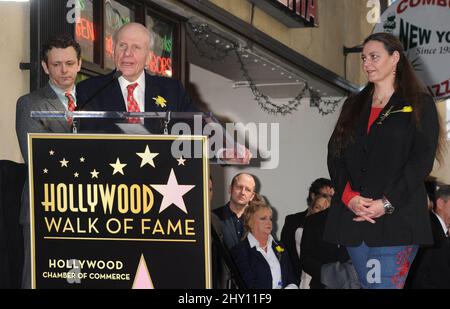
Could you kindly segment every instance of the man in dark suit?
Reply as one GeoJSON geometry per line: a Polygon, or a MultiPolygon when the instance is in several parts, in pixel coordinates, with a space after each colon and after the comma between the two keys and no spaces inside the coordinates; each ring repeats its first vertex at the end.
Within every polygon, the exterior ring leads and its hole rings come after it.
{"type": "Polygon", "coordinates": [[[255,180],[251,174],[241,173],[233,177],[230,187],[229,186],[230,199],[229,203],[212,211],[220,218],[223,236],[223,241],[227,248],[230,249],[238,244],[243,236],[244,230],[242,214],[250,201],[252,200],[255,195],[255,187],[256,185],[255,180]]]}
{"type": "Polygon", "coordinates": [[[434,241],[434,245],[420,248],[416,258],[413,263],[408,276],[407,287],[415,289],[450,289],[450,249],[448,233],[450,224],[450,185],[439,187],[435,194],[435,204],[434,213],[430,215],[432,231],[434,241]]]}
{"type": "MultiPolygon", "coordinates": [[[[286,247],[294,269],[297,278],[300,278],[301,274],[301,271],[299,255],[299,251],[297,247],[295,235],[297,230],[303,228],[304,222],[312,202],[315,197],[320,194],[325,194],[332,196],[334,193],[330,179],[323,178],[319,178],[314,180],[309,189],[307,200],[307,208],[305,211],[293,214],[286,216],[285,221],[281,233],[281,241],[286,247]]],[[[301,244],[299,242],[298,246],[301,244]]]]}
{"type": "MultiPolygon", "coordinates": [[[[150,75],[145,72],[145,68],[150,59],[150,50],[153,38],[149,30],[140,23],[130,23],[122,26],[114,35],[113,40],[114,62],[116,69],[109,74],[90,78],[81,82],[77,86],[77,95],[80,103],[76,110],[99,111],[130,112],[198,112],[180,81],[174,79],[150,75]]],[[[123,133],[122,129],[116,125],[117,119],[81,119],[79,130],[86,133],[123,133]]],[[[251,157],[250,151],[246,147],[236,145],[235,147],[220,152],[222,161],[230,163],[239,163],[248,164],[251,157]]],[[[163,134],[165,127],[164,119],[149,119],[129,118],[128,122],[144,125],[149,132],[155,134],[163,134]]],[[[193,120],[184,119],[192,126],[193,120]]]]}
{"type": "MultiPolygon", "coordinates": [[[[50,120],[33,118],[30,117],[30,111],[72,111],[76,108],[75,82],[77,74],[81,68],[81,49],[79,44],[74,40],[67,36],[58,36],[47,41],[42,48],[42,59],[41,64],[45,72],[49,77],[49,81],[47,85],[40,89],[19,98],[16,108],[16,131],[22,155],[25,162],[28,163],[27,133],[46,133],[50,132],[61,133],[67,133],[71,131],[72,120],[63,118],[50,120]]],[[[22,287],[27,288],[31,287],[31,268],[30,263],[31,259],[30,250],[30,223],[28,181],[27,179],[22,196],[22,203],[20,217],[20,221],[23,227],[25,246],[24,250],[25,260],[22,287]]]]}
{"type": "MultiPolygon", "coordinates": [[[[137,23],[130,23],[121,27],[114,35],[114,62],[117,69],[108,75],[93,77],[81,82],[77,86],[81,109],[96,111],[161,112],[174,111],[183,112],[196,111],[192,105],[192,101],[186,93],[180,81],[168,78],[148,75],[145,71],[146,65],[149,61],[152,38],[150,31],[142,25],[137,23]]],[[[93,131],[103,127],[105,123],[97,120],[81,121],[81,130],[93,131]]],[[[144,123],[140,119],[132,118],[127,122],[138,123],[144,123]]],[[[114,131],[114,127],[110,125],[102,130],[114,131]]]]}

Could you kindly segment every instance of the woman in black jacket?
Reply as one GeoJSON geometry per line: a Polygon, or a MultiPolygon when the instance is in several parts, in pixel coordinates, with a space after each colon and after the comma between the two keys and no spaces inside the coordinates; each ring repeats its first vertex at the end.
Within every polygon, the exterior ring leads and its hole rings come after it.
{"type": "Polygon", "coordinates": [[[361,92],[348,98],[344,105],[328,146],[328,166],[333,185],[336,190],[327,220],[324,237],[326,241],[346,246],[363,288],[402,288],[411,263],[417,252],[418,245],[432,243],[424,179],[431,171],[435,156],[442,159],[442,151],[439,121],[434,101],[424,86],[419,82],[405,54],[401,43],[395,36],[385,33],[374,33],[364,40],[362,55],[363,69],[366,73],[369,81],[367,85],[361,92]]]}

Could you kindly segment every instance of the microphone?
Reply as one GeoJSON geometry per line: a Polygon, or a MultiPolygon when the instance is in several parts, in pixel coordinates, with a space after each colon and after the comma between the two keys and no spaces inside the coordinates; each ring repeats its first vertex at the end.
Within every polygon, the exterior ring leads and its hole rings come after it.
{"type": "Polygon", "coordinates": [[[122,73],[120,70],[116,70],[113,75],[113,76],[104,86],[99,89],[84,102],[76,107],[75,111],[80,111],[84,109],[88,103],[89,103],[99,94],[106,88],[114,81],[118,79],[121,75],[122,77],[122,73]]]}

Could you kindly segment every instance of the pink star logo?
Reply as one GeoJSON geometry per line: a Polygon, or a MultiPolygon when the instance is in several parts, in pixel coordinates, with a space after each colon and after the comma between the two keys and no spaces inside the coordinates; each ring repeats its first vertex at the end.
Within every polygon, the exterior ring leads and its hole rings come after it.
{"type": "Polygon", "coordinates": [[[184,195],[196,186],[194,185],[179,185],[177,180],[173,168],[171,170],[167,185],[152,185],[150,186],[160,193],[163,197],[163,198],[159,212],[160,213],[173,204],[187,214],[188,213],[183,199],[183,195],[184,195]]]}

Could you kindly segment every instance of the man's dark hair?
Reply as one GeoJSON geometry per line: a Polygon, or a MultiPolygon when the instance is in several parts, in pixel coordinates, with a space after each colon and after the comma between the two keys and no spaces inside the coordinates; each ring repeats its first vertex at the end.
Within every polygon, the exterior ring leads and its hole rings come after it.
{"type": "Polygon", "coordinates": [[[312,203],[313,199],[311,195],[313,195],[311,194],[317,195],[321,194],[320,190],[325,187],[333,187],[330,179],[323,178],[319,178],[315,180],[314,180],[309,189],[309,191],[307,199],[307,203],[308,207],[310,207],[312,203]]]}
{"type": "Polygon", "coordinates": [[[446,201],[448,201],[450,198],[450,185],[442,185],[444,186],[440,186],[438,190],[435,193],[435,198],[436,200],[440,198],[446,201]]]}
{"type": "Polygon", "coordinates": [[[43,44],[41,52],[41,58],[47,65],[48,63],[48,54],[51,49],[56,48],[64,49],[69,47],[73,47],[77,54],[77,58],[79,62],[81,58],[81,48],[78,42],[67,34],[62,34],[51,38],[43,44]]]}

